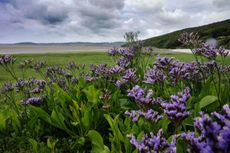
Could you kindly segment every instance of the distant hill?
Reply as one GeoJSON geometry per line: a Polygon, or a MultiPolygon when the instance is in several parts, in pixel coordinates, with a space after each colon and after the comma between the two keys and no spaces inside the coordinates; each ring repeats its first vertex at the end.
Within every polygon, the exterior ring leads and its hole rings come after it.
{"type": "Polygon", "coordinates": [[[143,41],[144,46],[153,46],[159,48],[183,48],[182,44],[179,42],[178,41],[179,36],[184,32],[198,32],[198,33],[203,41],[205,41],[210,38],[213,38],[217,40],[219,46],[221,46],[229,49],[230,47],[230,19],[202,26],[196,27],[188,28],[181,30],[180,30],[166,34],[160,36],[154,37],[144,40],[143,41]]]}

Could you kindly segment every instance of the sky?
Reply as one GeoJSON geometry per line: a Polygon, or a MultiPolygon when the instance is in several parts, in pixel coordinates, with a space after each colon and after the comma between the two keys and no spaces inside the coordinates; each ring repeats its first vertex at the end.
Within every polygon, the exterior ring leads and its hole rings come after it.
{"type": "Polygon", "coordinates": [[[36,42],[40,43],[45,42],[103,42],[124,41],[123,36],[125,32],[134,31],[140,31],[139,39],[143,39],[160,35],[180,29],[202,25],[228,19],[230,18],[230,0],[0,0],[0,43],[31,42],[36,42]]]}

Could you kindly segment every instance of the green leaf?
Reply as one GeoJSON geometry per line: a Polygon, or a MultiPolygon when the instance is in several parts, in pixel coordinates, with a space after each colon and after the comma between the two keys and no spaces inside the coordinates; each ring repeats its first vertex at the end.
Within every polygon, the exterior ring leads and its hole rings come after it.
{"type": "Polygon", "coordinates": [[[89,108],[85,110],[84,115],[82,118],[82,122],[86,129],[88,129],[90,126],[90,117],[91,109],[89,108]]]}
{"type": "Polygon", "coordinates": [[[7,118],[3,115],[5,114],[0,113],[0,130],[5,130],[6,126],[6,122],[7,118]]]}
{"type": "Polygon", "coordinates": [[[66,127],[64,121],[65,119],[63,115],[55,109],[54,109],[51,114],[51,119],[53,124],[54,122],[56,126],[62,129],[66,129],[66,127]]]}
{"type": "Polygon", "coordinates": [[[30,140],[28,140],[32,146],[33,147],[33,151],[36,153],[38,153],[38,145],[37,141],[31,138],[28,139],[30,140]]]}
{"type": "Polygon", "coordinates": [[[90,130],[88,133],[88,137],[90,138],[92,144],[92,148],[91,153],[107,153],[109,152],[108,147],[104,146],[103,139],[100,134],[99,132],[98,134],[98,132],[94,130],[90,130]]]}
{"type": "Polygon", "coordinates": [[[28,108],[32,111],[36,113],[40,118],[46,122],[51,124],[51,120],[49,114],[41,108],[39,107],[37,107],[30,105],[28,108]]]}
{"type": "Polygon", "coordinates": [[[204,99],[203,97],[199,103],[199,108],[201,109],[207,107],[209,105],[218,101],[218,98],[215,96],[207,95],[209,96],[205,96],[204,99]]]}
{"type": "Polygon", "coordinates": [[[99,100],[101,94],[100,90],[97,89],[92,85],[90,86],[86,89],[84,91],[85,95],[86,94],[88,101],[94,104],[96,104],[100,101],[99,100]]]}

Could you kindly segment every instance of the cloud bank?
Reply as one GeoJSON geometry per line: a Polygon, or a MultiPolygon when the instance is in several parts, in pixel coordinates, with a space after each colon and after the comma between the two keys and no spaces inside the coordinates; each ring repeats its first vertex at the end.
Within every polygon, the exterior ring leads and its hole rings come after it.
{"type": "Polygon", "coordinates": [[[227,19],[229,18],[230,10],[230,0],[188,0],[184,1],[180,0],[101,0],[38,0],[34,1],[28,0],[0,0],[0,43],[25,42],[65,42],[86,41],[101,42],[122,41],[124,33],[130,31],[140,31],[141,35],[140,34],[141,39],[159,35],[183,28],[202,25],[227,19]]]}

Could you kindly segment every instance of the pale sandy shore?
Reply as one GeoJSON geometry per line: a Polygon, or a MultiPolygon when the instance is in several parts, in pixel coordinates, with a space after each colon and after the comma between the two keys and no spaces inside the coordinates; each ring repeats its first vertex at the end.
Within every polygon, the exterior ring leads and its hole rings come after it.
{"type": "MultiPolygon", "coordinates": [[[[35,44],[37,45],[32,44],[28,44],[24,45],[25,44],[15,45],[10,45],[0,44],[0,54],[35,54],[54,53],[70,53],[89,52],[106,52],[114,46],[110,45],[98,46],[100,45],[88,45],[90,46],[84,45],[70,45],[56,44],[52,45],[52,44],[47,45],[35,44]]],[[[157,51],[168,52],[189,53],[191,53],[190,49],[153,49],[157,51]]]]}
{"type": "Polygon", "coordinates": [[[52,53],[59,53],[84,52],[106,52],[111,48],[114,46],[93,46],[73,45],[0,45],[0,54],[27,54],[52,53]]]}

